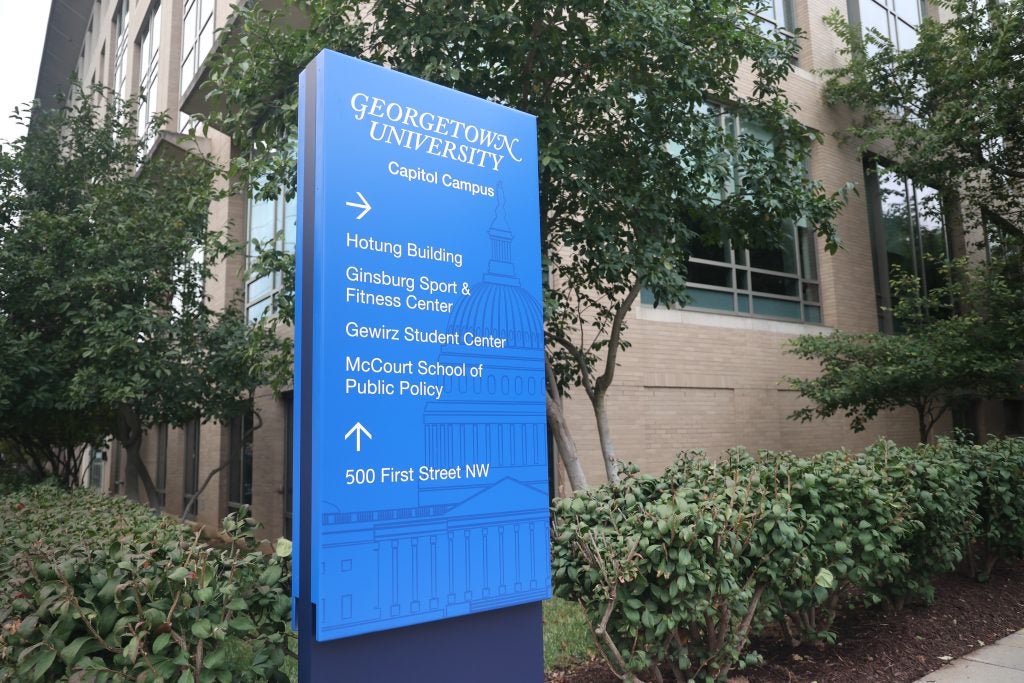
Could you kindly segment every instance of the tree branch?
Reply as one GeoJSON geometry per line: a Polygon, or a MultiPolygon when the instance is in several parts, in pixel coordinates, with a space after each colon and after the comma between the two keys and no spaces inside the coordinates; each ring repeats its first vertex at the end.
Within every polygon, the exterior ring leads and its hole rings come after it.
{"type": "Polygon", "coordinates": [[[620,304],[612,321],[607,353],[605,361],[605,371],[596,381],[596,389],[601,392],[607,391],[612,382],[615,372],[617,356],[620,346],[623,325],[626,317],[633,303],[642,290],[642,280],[639,276],[627,295],[620,304]]]}

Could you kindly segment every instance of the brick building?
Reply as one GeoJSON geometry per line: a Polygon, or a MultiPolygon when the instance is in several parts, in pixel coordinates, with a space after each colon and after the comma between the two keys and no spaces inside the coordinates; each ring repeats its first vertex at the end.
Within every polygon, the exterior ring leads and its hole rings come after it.
{"type": "MultiPolygon", "coordinates": [[[[814,367],[784,353],[787,340],[797,335],[838,330],[862,332],[892,327],[881,308],[888,302],[888,272],[895,263],[925,272],[923,255],[947,248],[942,225],[928,218],[922,208],[930,192],[891,174],[865,172],[876,163],[829,135],[845,126],[846,114],[823,103],[821,71],[837,64],[839,41],[821,20],[833,10],[881,30],[904,47],[914,41],[922,13],[935,11],[912,0],[776,0],[762,17],[767,24],[803,31],[800,55],[786,86],[803,123],[827,135],[807,161],[809,173],[831,191],[852,180],[860,189],[837,219],[843,250],[828,256],[811,233],[796,226],[786,248],[770,252],[702,249],[690,264],[692,305],[683,310],[655,309],[646,299],[635,305],[628,334],[633,347],[624,353],[609,397],[612,431],[621,457],[656,471],[682,449],[701,448],[716,452],[735,445],[809,453],[842,446],[857,448],[883,435],[903,443],[917,439],[916,417],[907,410],[882,416],[856,435],[841,418],[804,425],[786,418],[801,403],[783,377],[813,373],[814,367]]],[[[179,135],[192,115],[207,106],[200,92],[206,58],[217,45],[216,31],[228,23],[232,10],[229,0],[53,0],[35,97],[50,102],[75,72],[83,83],[103,83],[124,96],[145,94],[144,112],[166,111],[172,124],[153,141],[153,154],[183,154],[192,143],[225,160],[236,152],[227,138],[213,129],[197,142],[184,144],[179,135]]],[[[201,522],[216,523],[231,507],[248,502],[271,536],[290,533],[291,395],[276,399],[268,393],[257,399],[257,414],[230,424],[191,424],[182,429],[155,428],[147,436],[142,452],[169,512],[180,513],[188,496],[209,478],[209,485],[190,514],[201,522]]],[[[238,195],[211,207],[211,227],[229,226],[239,242],[281,236],[287,248],[294,243],[295,205],[282,201],[261,203],[238,195]]],[[[206,288],[213,301],[222,303],[243,292],[247,314],[256,317],[266,310],[281,284],[279,278],[248,279],[241,255],[220,264],[206,288]]],[[[569,404],[569,419],[591,482],[604,479],[590,404],[579,399],[569,404]]],[[[89,484],[113,493],[134,493],[138,485],[124,481],[124,458],[117,443],[97,452],[85,476],[89,484]]],[[[1019,402],[980,415],[981,432],[1020,431],[1023,413],[1019,402]]],[[[743,125],[723,117],[722,125],[743,125]]]]}

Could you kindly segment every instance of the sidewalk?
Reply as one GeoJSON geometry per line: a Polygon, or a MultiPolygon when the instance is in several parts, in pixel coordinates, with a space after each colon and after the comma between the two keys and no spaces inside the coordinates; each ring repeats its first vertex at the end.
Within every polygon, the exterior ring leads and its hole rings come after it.
{"type": "Polygon", "coordinates": [[[919,679],[914,683],[1024,683],[1024,630],[1006,637],[989,646],[979,649],[951,662],[946,666],[919,679]]]}

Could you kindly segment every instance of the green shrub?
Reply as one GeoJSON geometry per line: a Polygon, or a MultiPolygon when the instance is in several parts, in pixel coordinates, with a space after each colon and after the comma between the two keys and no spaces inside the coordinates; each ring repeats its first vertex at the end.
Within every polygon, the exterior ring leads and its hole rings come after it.
{"type": "Polygon", "coordinates": [[[964,557],[966,545],[977,523],[978,487],[968,462],[959,457],[956,449],[943,442],[936,446],[900,447],[883,440],[868,448],[864,456],[872,470],[880,474],[889,488],[896,490],[903,506],[901,512],[906,521],[908,533],[899,543],[899,551],[906,556],[907,565],[893,568],[891,575],[881,577],[871,590],[873,595],[885,600],[899,610],[907,599],[920,599],[930,603],[935,593],[931,581],[937,575],[955,569],[964,557]]]}
{"type": "Polygon", "coordinates": [[[641,476],[634,468],[623,471],[621,484],[582,491],[556,505],[553,573],[556,595],[582,603],[603,654],[616,674],[628,679],[661,666],[673,670],[676,680],[722,680],[734,666],[743,667],[757,658],[745,650],[763,594],[782,577],[803,573],[809,531],[788,502],[786,490],[763,486],[755,459],[740,450],[721,463],[712,463],[699,454],[682,455],[663,477],[641,476]]]}
{"type": "Polygon", "coordinates": [[[673,670],[676,680],[723,680],[730,670],[757,659],[746,650],[749,635],[763,623],[779,620],[793,641],[835,638],[829,629],[838,612],[850,605],[885,602],[898,608],[909,598],[932,599],[932,577],[956,567],[972,544],[968,558],[981,566],[973,570],[984,578],[998,558],[1024,557],[1024,439],[994,439],[982,446],[966,446],[943,440],[936,447],[904,448],[882,441],[859,454],[828,452],[809,458],[765,451],[756,458],[742,451],[732,451],[724,462],[714,463],[699,454],[683,455],[661,476],[642,475],[634,468],[625,468],[621,483],[584,491],[555,504],[553,570],[556,595],[581,603],[603,654],[617,675],[628,680],[660,667],[673,670]]]}
{"type": "Polygon", "coordinates": [[[907,559],[899,550],[900,540],[908,533],[903,500],[861,455],[839,451],[823,453],[811,458],[800,458],[788,453],[761,453],[762,481],[776,488],[785,490],[795,513],[809,531],[805,562],[800,565],[802,572],[781,579],[770,586],[770,594],[764,608],[779,620],[792,642],[820,639],[832,640],[831,625],[839,611],[851,601],[865,599],[867,589],[879,583],[889,583],[895,575],[905,570],[907,559]]]}
{"type": "Polygon", "coordinates": [[[218,551],[199,541],[191,529],[127,500],[97,495],[87,490],[65,491],[49,486],[35,486],[0,498],[0,522],[5,538],[0,554],[0,680],[97,680],[180,681],[287,680],[281,670],[288,652],[290,600],[285,591],[290,566],[286,544],[270,559],[257,550],[253,522],[242,513],[225,519],[225,529],[232,540],[231,547],[218,551]]]}
{"type": "Polygon", "coordinates": [[[972,480],[978,488],[977,523],[973,536],[972,552],[968,556],[970,571],[980,580],[987,580],[998,560],[1024,558],[1024,438],[989,439],[984,445],[964,445],[945,440],[940,443],[940,448],[955,452],[957,458],[967,466],[972,480]]]}

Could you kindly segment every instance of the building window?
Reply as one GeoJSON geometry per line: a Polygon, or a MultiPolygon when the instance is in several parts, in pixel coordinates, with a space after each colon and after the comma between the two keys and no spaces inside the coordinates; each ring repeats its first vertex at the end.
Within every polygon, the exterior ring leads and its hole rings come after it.
{"type": "MultiPolygon", "coordinates": [[[[271,246],[289,253],[294,253],[296,232],[296,198],[286,200],[283,194],[273,200],[250,199],[248,217],[248,247],[250,273],[256,256],[257,245],[271,246]]],[[[283,284],[281,274],[276,272],[262,275],[252,274],[246,283],[246,314],[248,320],[254,321],[269,313],[273,313],[275,305],[275,297],[280,291],[283,284]]]]}
{"type": "MultiPolygon", "coordinates": [[[[790,224],[778,247],[770,249],[740,249],[727,245],[710,245],[695,239],[687,267],[687,308],[814,323],[821,323],[822,319],[814,235],[800,220],[794,220],[790,224]]],[[[769,145],[771,136],[751,125],[743,124],[733,115],[721,113],[718,122],[734,135],[746,134],[755,136],[769,145]]],[[[646,289],[641,296],[642,303],[653,304],[653,296],[646,289]]],[[[740,178],[737,174],[729,186],[722,190],[727,193],[739,184],[740,178]]]]}
{"type": "Polygon", "coordinates": [[[912,274],[919,278],[924,293],[947,284],[941,268],[949,253],[947,239],[936,190],[919,185],[890,171],[882,164],[870,161],[865,171],[874,262],[876,292],[879,311],[879,328],[883,331],[896,332],[891,309],[896,302],[889,283],[898,274],[912,274]]]}
{"type": "Polygon", "coordinates": [[[234,510],[242,506],[252,504],[252,484],[254,416],[253,411],[248,411],[244,416],[232,420],[231,448],[229,468],[229,490],[228,503],[229,509],[234,510]]]}
{"type": "Polygon", "coordinates": [[[182,95],[192,82],[213,43],[214,27],[214,0],[186,0],[184,5],[182,43],[182,55],[180,87],[182,95]]]}
{"type": "Polygon", "coordinates": [[[294,395],[292,391],[283,393],[281,403],[284,413],[284,421],[285,425],[284,434],[285,441],[283,445],[284,458],[283,517],[283,534],[285,538],[292,539],[293,476],[293,450],[294,428],[293,416],[294,404],[294,395]]]}
{"type": "Polygon", "coordinates": [[[122,477],[122,449],[120,441],[114,441],[113,460],[111,483],[111,493],[118,494],[123,492],[124,479],[122,477]]]}
{"type": "Polygon", "coordinates": [[[157,501],[158,509],[163,510],[166,504],[167,457],[168,439],[168,429],[167,425],[159,425],[157,429],[156,476],[156,481],[155,485],[158,499],[157,501]]]}
{"type": "Polygon", "coordinates": [[[138,130],[138,135],[140,139],[144,137],[151,118],[155,112],[158,90],[160,27],[160,14],[161,6],[158,1],[150,11],[139,42],[140,52],[140,68],[138,130]]]}
{"type": "Polygon", "coordinates": [[[198,499],[189,504],[198,490],[199,482],[200,430],[200,420],[192,420],[185,424],[184,433],[184,489],[183,501],[184,517],[189,518],[194,518],[198,507],[198,499]]]}
{"type": "Polygon", "coordinates": [[[1024,400],[1016,399],[1008,399],[1003,401],[1004,415],[1004,434],[1007,436],[1024,436],[1024,400]]]}
{"type": "Polygon", "coordinates": [[[89,471],[89,477],[88,486],[98,490],[102,488],[104,465],[107,457],[104,449],[100,448],[93,448],[91,452],[89,471]]]}
{"type": "Polygon", "coordinates": [[[760,21],[764,32],[769,35],[780,32],[791,36],[795,25],[791,0],[762,0],[763,5],[756,8],[755,15],[760,21]]]}
{"type": "Polygon", "coordinates": [[[889,40],[900,50],[910,49],[917,44],[917,29],[922,19],[922,6],[920,0],[857,0],[850,5],[850,16],[860,23],[863,30],[873,29],[889,40]]]}
{"type": "Polygon", "coordinates": [[[128,41],[129,0],[121,0],[115,15],[114,44],[115,48],[114,55],[114,90],[121,100],[128,98],[127,81],[127,61],[126,57],[128,41]]]}

